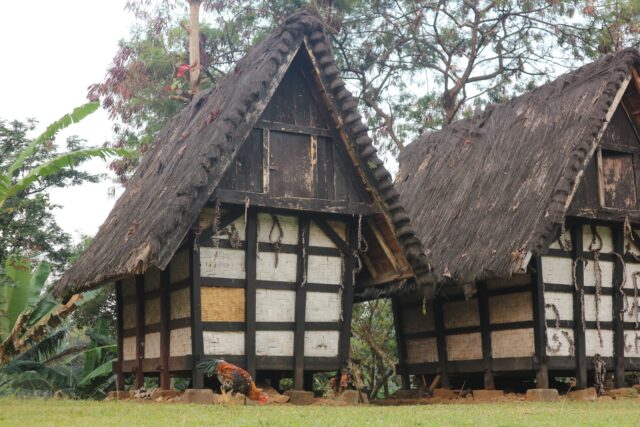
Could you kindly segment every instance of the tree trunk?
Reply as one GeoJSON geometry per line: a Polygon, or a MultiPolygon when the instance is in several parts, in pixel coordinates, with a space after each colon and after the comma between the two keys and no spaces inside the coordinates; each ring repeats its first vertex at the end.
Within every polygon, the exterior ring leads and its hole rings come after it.
{"type": "Polygon", "coordinates": [[[199,91],[200,71],[200,40],[199,17],[199,11],[202,0],[189,0],[190,10],[189,41],[190,80],[190,92],[195,95],[199,91]]]}

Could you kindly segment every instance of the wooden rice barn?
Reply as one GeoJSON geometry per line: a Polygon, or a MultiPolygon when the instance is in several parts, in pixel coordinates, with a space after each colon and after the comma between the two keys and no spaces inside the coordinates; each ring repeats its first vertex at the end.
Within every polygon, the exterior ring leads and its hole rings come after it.
{"type": "Polygon", "coordinates": [[[640,370],[640,313],[638,282],[640,275],[640,211],[638,190],[640,173],[640,79],[636,70],[640,60],[637,50],[624,50],[571,72],[528,93],[418,139],[401,153],[397,187],[440,283],[433,301],[424,314],[421,293],[394,297],[401,359],[399,369],[406,376],[441,374],[444,385],[482,377],[486,389],[507,378],[535,379],[536,387],[547,388],[556,376],[575,377],[578,389],[602,382],[601,361],[617,387],[623,386],[625,371],[640,370]]]}
{"type": "Polygon", "coordinates": [[[85,254],[68,270],[54,291],[61,299],[115,280],[118,316],[118,362],[113,366],[122,389],[126,373],[135,375],[137,388],[143,385],[145,375],[159,375],[161,388],[169,388],[171,376],[191,376],[193,388],[203,388],[205,379],[195,366],[205,357],[218,357],[246,368],[256,378],[278,380],[283,376],[293,376],[295,389],[310,388],[311,373],[344,369],[348,359],[353,295],[393,287],[414,275],[421,284],[428,280],[428,269],[420,240],[416,238],[391,179],[373,147],[354,100],[342,81],[320,21],[304,12],[291,17],[255,47],[213,88],[200,93],[170,121],[143,157],[142,162],[85,254]]]}

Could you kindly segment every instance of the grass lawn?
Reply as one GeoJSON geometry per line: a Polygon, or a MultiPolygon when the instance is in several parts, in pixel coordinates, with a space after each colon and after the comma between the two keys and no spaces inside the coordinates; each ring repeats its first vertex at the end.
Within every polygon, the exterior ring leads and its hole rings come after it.
{"type": "Polygon", "coordinates": [[[120,402],[71,401],[3,398],[0,402],[0,425],[5,426],[173,426],[206,426],[213,425],[236,426],[271,425],[296,426],[393,426],[397,425],[454,426],[533,426],[574,426],[578,425],[601,426],[640,426],[640,401],[634,400],[581,403],[570,402],[549,404],[535,403],[502,403],[383,407],[326,407],[316,406],[306,407],[284,406],[214,406],[120,402]]]}

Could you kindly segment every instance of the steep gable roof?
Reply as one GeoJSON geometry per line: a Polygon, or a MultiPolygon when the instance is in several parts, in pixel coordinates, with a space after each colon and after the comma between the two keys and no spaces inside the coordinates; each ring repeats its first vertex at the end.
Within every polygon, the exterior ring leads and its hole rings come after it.
{"type": "Polygon", "coordinates": [[[380,160],[357,111],[357,103],[346,88],[329,47],[329,41],[319,20],[304,11],[290,17],[268,37],[249,51],[232,72],[219,81],[214,87],[201,93],[166,125],[143,158],[137,170],[88,249],[66,273],[55,287],[56,296],[64,298],[126,275],[143,273],[151,264],[164,270],[182,242],[243,142],[264,109],[298,50],[308,47],[315,58],[322,82],[333,104],[344,131],[361,164],[370,169],[379,198],[378,203],[388,214],[419,283],[426,283],[429,279],[429,269],[420,240],[416,237],[388,173],[380,160]]]}
{"type": "Polygon", "coordinates": [[[525,267],[526,255],[541,253],[554,237],[558,226],[562,223],[585,167],[592,156],[629,80],[632,68],[638,65],[640,57],[636,49],[626,49],[565,74],[531,92],[494,106],[471,118],[458,121],[442,130],[424,135],[408,146],[400,155],[400,169],[396,183],[401,193],[401,202],[407,208],[417,232],[423,241],[436,275],[453,278],[462,283],[493,276],[507,277],[514,271],[525,267]]]}

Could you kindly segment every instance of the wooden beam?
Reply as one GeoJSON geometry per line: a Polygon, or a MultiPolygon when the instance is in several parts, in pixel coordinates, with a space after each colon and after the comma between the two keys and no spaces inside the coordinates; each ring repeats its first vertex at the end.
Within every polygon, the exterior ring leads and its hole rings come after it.
{"type": "Polygon", "coordinates": [[[254,127],[258,128],[267,129],[273,131],[290,133],[315,136],[331,137],[333,133],[328,129],[319,128],[308,126],[304,126],[264,120],[259,120],[254,127]]]}
{"type": "Polygon", "coordinates": [[[370,229],[373,233],[378,243],[383,250],[387,258],[391,263],[395,271],[399,271],[398,263],[396,258],[392,250],[387,245],[384,237],[380,231],[372,218],[368,218],[367,222],[370,229]]]}
{"type": "Polygon", "coordinates": [[[482,281],[477,281],[477,301],[479,310],[479,314],[481,337],[481,342],[483,358],[484,384],[484,388],[492,390],[495,389],[494,375],[492,369],[492,350],[490,322],[489,303],[486,282],[482,281]]]}
{"type": "MultiPolygon", "coordinates": [[[[619,287],[623,284],[624,276],[624,265],[617,259],[614,264],[613,281],[612,287],[614,291],[612,295],[612,313],[614,336],[614,382],[616,388],[622,388],[625,384],[625,359],[624,354],[625,350],[624,327],[624,320],[623,316],[624,306],[624,295],[618,291],[619,287]]],[[[623,223],[613,227],[613,251],[623,257],[625,248],[623,223]]]]}
{"type": "Polygon", "coordinates": [[[161,361],[160,388],[167,391],[171,386],[169,365],[170,351],[170,326],[171,306],[170,295],[171,291],[170,282],[170,265],[165,270],[160,273],[160,288],[161,292],[160,301],[161,308],[160,315],[160,357],[161,361]]]}
{"type": "Polygon", "coordinates": [[[298,243],[299,249],[297,263],[297,270],[295,308],[294,357],[294,389],[301,390],[305,389],[304,352],[305,330],[306,302],[306,298],[307,289],[305,285],[307,263],[309,242],[310,219],[307,216],[299,218],[298,232],[298,243]]]}
{"type": "Polygon", "coordinates": [[[584,285],[584,263],[578,260],[583,257],[583,236],[582,223],[577,222],[571,227],[572,241],[572,253],[574,262],[578,262],[575,269],[575,276],[576,288],[573,293],[574,340],[576,367],[576,388],[583,389],[587,387],[587,366],[586,353],[585,332],[582,320],[582,316],[584,308],[581,296],[581,291],[584,285]]]}
{"type": "Polygon", "coordinates": [[[249,198],[252,207],[263,207],[299,211],[320,212],[351,215],[357,214],[370,215],[378,213],[378,209],[372,204],[358,202],[302,198],[294,197],[272,197],[267,194],[222,189],[217,188],[212,197],[216,198],[225,203],[244,205],[245,198],[249,198]]]}
{"type": "Polygon", "coordinates": [[[314,216],[313,221],[329,238],[338,248],[344,256],[352,255],[352,250],[348,244],[348,243],[343,240],[337,233],[324,219],[314,216]]]}
{"type": "Polygon", "coordinates": [[[441,382],[442,388],[447,388],[449,387],[447,355],[446,336],[442,306],[442,301],[440,296],[436,296],[433,301],[433,309],[434,321],[436,332],[436,337],[438,357],[439,373],[441,376],[441,382]]]}
{"type": "Polygon", "coordinates": [[[545,289],[542,273],[542,260],[540,255],[535,258],[536,270],[532,278],[533,285],[532,290],[532,304],[534,323],[534,342],[535,354],[534,358],[536,373],[536,388],[549,388],[548,371],[546,348],[545,297],[544,293],[545,289]]]}
{"type": "Polygon", "coordinates": [[[343,327],[340,338],[340,355],[341,367],[344,372],[347,369],[350,356],[350,348],[351,328],[353,304],[354,292],[355,285],[353,272],[356,267],[356,259],[354,255],[358,241],[358,227],[356,221],[352,221],[348,226],[348,236],[349,251],[345,256],[345,268],[343,280],[342,309],[343,327]]]}
{"type": "Polygon", "coordinates": [[[144,283],[144,275],[136,275],[135,279],[136,285],[135,293],[136,297],[136,377],[135,385],[136,389],[142,388],[144,385],[144,373],[143,369],[144,351],[144,345],[145,333],[144,329],[145,325],[145,306],[144,283]]]}
{"type": "Polygon", "coordinates": [[[402,389],[407,390],[411,388],[411,385],[409,379],[409,375],[406,371],[406,352],[405,341],[403,331],[403,324],[401,316],[401,308],[397,297],[392,297],[391,299],[393,316],[394,316],[394,325],[396,340],[398,359],[398,371],[401,372],[401,379],[402,389]]]}
{"type": "Polygon", "coordinates": [[[247,364],[247,370],[255,379],[256,371],[256,268],[257,246],[257,212],[255,208],[249,208],[247,215],[246,234],[245,271],[246,278],[245,311],[245,353],[247,364]]]}
{"type": "Polygon", "coordinates": [[[192,360],[192,388],[199,389],[204,388],[204,375],[197,367],[204,357],[203,333],[202,327],[201,304],[200,258],[199,252],[196,252],[195,239],[195,234],[192,230],[189,240],[189,255],[191,286],[190,290],[191,324],[192,360]]]}
{"type": "Polygon", "coordinates": [[[117,358],[116,381],[116,386],[117,390],[124,390],[125,385],[122,367],[123,360],[123,329],[124,331],[123,322],[123,300],[122,281],[117,281],[115,284],[116,312],[117,346],[117,358]]]}

